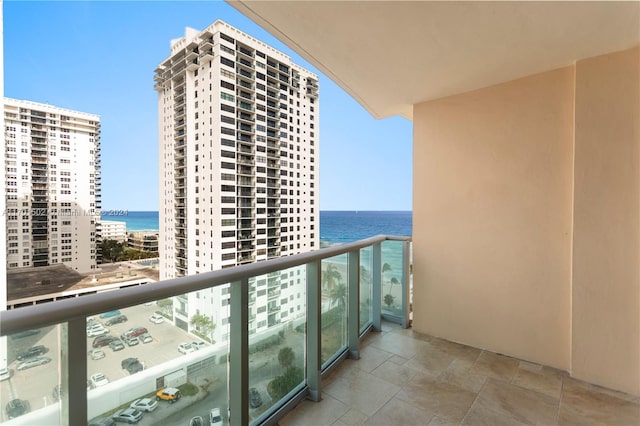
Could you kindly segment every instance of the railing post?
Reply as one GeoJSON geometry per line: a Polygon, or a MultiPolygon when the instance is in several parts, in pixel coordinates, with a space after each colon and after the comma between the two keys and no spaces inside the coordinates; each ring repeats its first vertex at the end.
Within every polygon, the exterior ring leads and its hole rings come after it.
{"type": "Polygon", "coordinates": [[[61,347],[62,385],[64,384],[65,368],[68,379],[68,397],[63,397],[64,393],[61,392],[62,404],[61,411],[63,425],[67,419],[70,426],[81,425],[85,425],[88,423],[87,390],[87,348],[86,325],[86,318],[82,318],[70,320],[67,324],[67,331],[65,340],[63,334],[62,345],[66,341],[66,347],[61,347]]]}
{"type": "Polygon", "coordinates": [[[317,402],[321,401],[321,282],[321,261],[319,260],[306,264],[307,276],[307,316],[306,338],[307,350],[307,382],[309,397],[312,401],[317,402]]]}
{"type": "Polygon", "coordinates": [[[360,359],[359,343],[360,333],[359,309],[360,299],[359,295],[360,285],[360,253],[358,249],[357,251],[348,252],[348,315],[347,319],[348,331],[348,341],[350,358],[355,359],[360,359]]]}
{"type": "Polygon", "coordinates": [[[248,344],[248,293],[249,285],[248,278],[244,278],[239,281],[235,281],[230,284],[230,335],[229,364],[230,368],[229,381],[229,415],[228,424],[233,425],[245,425],[249,424],[248,408],[249,391],[248,344]]]}
{"type": "Polygon", "coordinates": [[[410,325],[410,294],[411,290],[410,281],[410,241],[402,241],[402,272],[401,276],[402,294],[402,312],[401,327],[407,329],[410,325]]]}
{"type": "Polygon", "coordinates": [[[382,317],[382,264],[381,243],[377,243],[372,246],[372,314],[373,330],[380,332],[382,329],[381,325],[382,317]]]}

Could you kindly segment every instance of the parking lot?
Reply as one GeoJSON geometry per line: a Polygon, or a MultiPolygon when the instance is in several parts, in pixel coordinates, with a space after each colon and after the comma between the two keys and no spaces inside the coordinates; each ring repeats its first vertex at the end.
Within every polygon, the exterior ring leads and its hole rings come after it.
{"type": "MultiPolygon", "coordinates": [[[[11,378],[0,382],[0,396],[2,404],[2,419],[7,420],[4,408],[9,400],[17,398],[28,401],[33,411],[54,403],[53,389],[59,383],[62,372],[60,361],[61,342],[64,337],[60,326],[43,328],[37,335],[20,338],[8,337],[8,359],[11,378]],[[21,361],[16,360],[17,355],[36,345],[43,345],[49,350],[43,355],[53,360],[49,363],[20,371],[17,368],[21,361]]],[[[126,358],[138,358],[146,368],[161,364],[183,355],[177,350],[180,343],[200,340],[167,321],[159,324],[152,323],[149,318],[156,310],[156,305],[141,305],[120,310],[129,319],[123,323],[107,326],[110,335],[118,337],[132,327],[146,327],[153,340],[148,343],[140,342],[134,346],[125,345],[124,349],[114,352],[107,346],[102,348],[105,354],[105,358],[94,360],[88,357],[87,364],[87,378],[96,373],[103,373],[111,382],[130,375],[126,370],[121,368],[121,362],[126,358]]],[[[87,338],[87,350],[91,349],[94,337],[87,338]]],[[[95,318],[104,323],[106,319],[95,318]]]]}

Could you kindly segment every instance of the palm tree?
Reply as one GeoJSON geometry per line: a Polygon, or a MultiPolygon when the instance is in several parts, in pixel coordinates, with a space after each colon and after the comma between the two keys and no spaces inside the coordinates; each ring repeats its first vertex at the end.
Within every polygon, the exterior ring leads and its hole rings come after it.
{"type": "Polygon", "coordinates": [[[384,303],[390,308],[394,301],[394,297],[390,294],[386,294],[384,297],[384,303]]]}
{"type": "Polygon", "coordinates": [[[340,308],[344,310],[346,303],[346,287],[342,282],[333,287],[330,293],[332,304],[336,304],[337,303],[340,308]]]}
{"type": "MultiPolygon", "coordinates": [[[[382,267],[382,276],[383,274],[382,281],[382,285],[384,285],[384,273],[392,270],[391,266],[390,264],[385,262],[382,267]]],[[[389,290],[390,292],[390,289],[389,290]]]]}
{"type": "Polygon", "coordinates": [[[213,342],[213,338],[212,334],[216,327],[216,324],[208,317],[202,314],[195,314],[191,319],[190,324],[198,331],[209,337],[212,344],[213,342]]]}
{"type": "Polygon", "coordinates": [[[295,357],[295,353],[293,351],[291,347],[285,347],[281,348],[278,354],[278,360],[281,366],[285,369],[289,367],[292,364],[295,357]]]}
{"type": "Polygon", "coordinates": [[[342,276],[334,264],[328,263],[326,270],[322,274],[322,279],[323,287],[331,291],[335,287],[337,283],[341,282],[342,276]]]}

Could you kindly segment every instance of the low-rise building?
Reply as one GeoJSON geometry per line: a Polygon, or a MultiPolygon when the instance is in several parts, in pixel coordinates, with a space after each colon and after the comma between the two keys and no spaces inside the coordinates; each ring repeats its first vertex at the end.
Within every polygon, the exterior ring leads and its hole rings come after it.
{"type": "Polygon", "coordinates": [[[158,231],[138,231],[129,233],[127,237],[127,246],[132,249],[149,252],[158,252],[158,239],[159,235],[158,231]]]}
{"type": "Polygon", "coordinates": [[[116,221],[100,221],[101,227],[101,235],[103,240],[115,240],[119,242],[127,242],[126,222],[116,221]]]}

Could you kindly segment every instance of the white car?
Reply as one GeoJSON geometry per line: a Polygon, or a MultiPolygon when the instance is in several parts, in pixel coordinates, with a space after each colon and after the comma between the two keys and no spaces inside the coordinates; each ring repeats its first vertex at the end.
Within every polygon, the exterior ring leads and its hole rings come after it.
{"type": "Polygon", "coordinates": [[[11,376],[10,372],[7,368],[4,368],[0,369],[0,381],[6,380],[10,378],[11,376]]]}
{"type": "Polygon", "coordinates": [[[156,314],[154,314],[149,317],[149,319],[150,321],[155,324],[159,324],[164,322],[164,318],[162,315],[156,314]]]}
{"type": "Polygon", "coordinates": [[[195,341],[191,343],[191,344],[194,349],[199,350],[207,346],[206,345],[204,342],[200,341],[195,341]]]}
{"type": "Polygon", "coordinates": [[[95,337],[107,334],[109,333],[109,329],[108,329],[101,324],[97,324],[87,328],[87,337],[95,337]]]}
{"type": "Polygon", "coordinates": [[[223,424],[223,420],[220,413],[220,409],[218,408],[213,408],[215,409],[211,409],[209,417],[211,426],[222,426],[223,424]]]}
{"type": "Polygon", "coordinates": [[[178,345],[178,349],[180,353],[185,354],[191,353],[195,351],[196,349],[193,347],[191,343],[181,343],[178,345]]]}
{"type": "Polygon", "coordinates": [[[148,398],[143,399],[139,399],[130,404],[130,408],[145,412],[150,412],[155,410],[158,406],[158,401],[148,398]]]}
{"type": "Polygon", "coordinates": [[[108,378],[103,374],[101,373],[95,373],[97,374],[93,374],[90,378],[90,382],[94,388],[108,384],[109,382],[108,378]]]}
{"type": "Polygon", "coordinates": [[[95,349],[91,349],[89,352],[89,354],[92,360],[96,360],[101,359],[105,357],[105,352],[101,349],[97,348],[95,349]]]}

